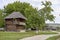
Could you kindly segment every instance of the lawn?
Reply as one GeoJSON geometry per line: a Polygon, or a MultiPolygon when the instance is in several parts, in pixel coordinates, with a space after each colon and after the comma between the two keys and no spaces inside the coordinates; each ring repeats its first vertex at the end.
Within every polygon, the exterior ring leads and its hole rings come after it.
{"type": "Polygon", "coordinates": [[[40,31],[39,34],[41,35],[45,34],[44,35],[54,34],[57,34],[57,32],[47,31],[40,31]]]}
{"type": "MultiPolygon", "coordinates": [[[[18,40],[25,37],[29,37],[32,36],[37,35],[35,32],[31,31],[29,32],[23,32],[25,33],[17,32],[0,32],[0,40],[18,40]]],[[[39,36],[41,34],[56,34],[56,32],[41,32],[43,31],[39,32],[39,36]]]]}
{"type": "Polygon", "coordinates": [[[45,40],[55,40],[59,39],[60,40],[60,35],[56,36],[54,36],[47,39],[45,40]]]}

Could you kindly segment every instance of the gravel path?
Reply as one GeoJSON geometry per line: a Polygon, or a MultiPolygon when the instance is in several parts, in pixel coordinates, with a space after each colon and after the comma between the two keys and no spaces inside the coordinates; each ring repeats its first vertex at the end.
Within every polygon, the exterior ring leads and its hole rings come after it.
{"type": "Polygon", "coordinates": [[[45,40],[50,37],[60,35],[60,31],[59,34],[47,35],[40,35],[29,37],[21,39],[19,40],[45,40]]]}

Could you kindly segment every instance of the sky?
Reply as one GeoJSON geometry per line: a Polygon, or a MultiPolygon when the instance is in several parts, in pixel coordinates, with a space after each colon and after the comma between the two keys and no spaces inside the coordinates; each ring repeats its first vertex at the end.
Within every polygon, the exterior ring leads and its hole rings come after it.
{"type": "MultiPolygon", "coordinates": [[[[10,3],[12,3],[16,1],[25,2],[29,3],[34,7],[40,9],[44,7],[42,6],[41,5],[41,1],[51,1],[52,2],[52,6],[51,7],[53,8],[54,12],[51,13],[55,16],[55,20],[54,20],[56,24],[57,23],[60,23],[60,0],[0,0],[0,9],[1,9],[5,8],[3,7],[9,4],[10,3]]],[[[46,23],[54,23],[54,22],[46,21],[46,23]]]]}

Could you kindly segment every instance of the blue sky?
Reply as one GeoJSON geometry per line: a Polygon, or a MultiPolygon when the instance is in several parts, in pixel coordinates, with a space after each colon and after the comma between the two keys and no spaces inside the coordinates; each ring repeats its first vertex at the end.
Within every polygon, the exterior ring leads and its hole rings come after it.
{"type": "MultiPolygon", "coordinates": [[[[3,7],[10,3],[13,3],[15,1],[26,2],[30,3],[33,7],[35,7],[39,9],[40,9],[44,6],[41,6],[41,1],[45,1],[47,0],[4,0],[0,0],[0,9],[3,9],[3,7]]],[[[52,3],[52,7],[54,10],[55,11],[51,13],[55,16],[56,16],[55,21],[55,23],[60,23],[60,15],[59,17],[60,13],[60,0],[48,0],[47,1],[51,1],[52,3]]],[[[47,23],[52,23],[54,22],[47,21],[47,23]]]]}

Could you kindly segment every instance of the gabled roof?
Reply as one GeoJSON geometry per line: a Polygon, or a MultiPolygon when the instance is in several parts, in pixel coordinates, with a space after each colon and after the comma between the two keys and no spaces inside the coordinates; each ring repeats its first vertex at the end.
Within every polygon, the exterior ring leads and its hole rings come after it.
{"type": "Polygon", "coordinates": [[[17,18],[28,19],[21,14],[23,13],[18,12],[14,12],[12,13],[6,17],[4,18],[6,19],[17,18]]]}

